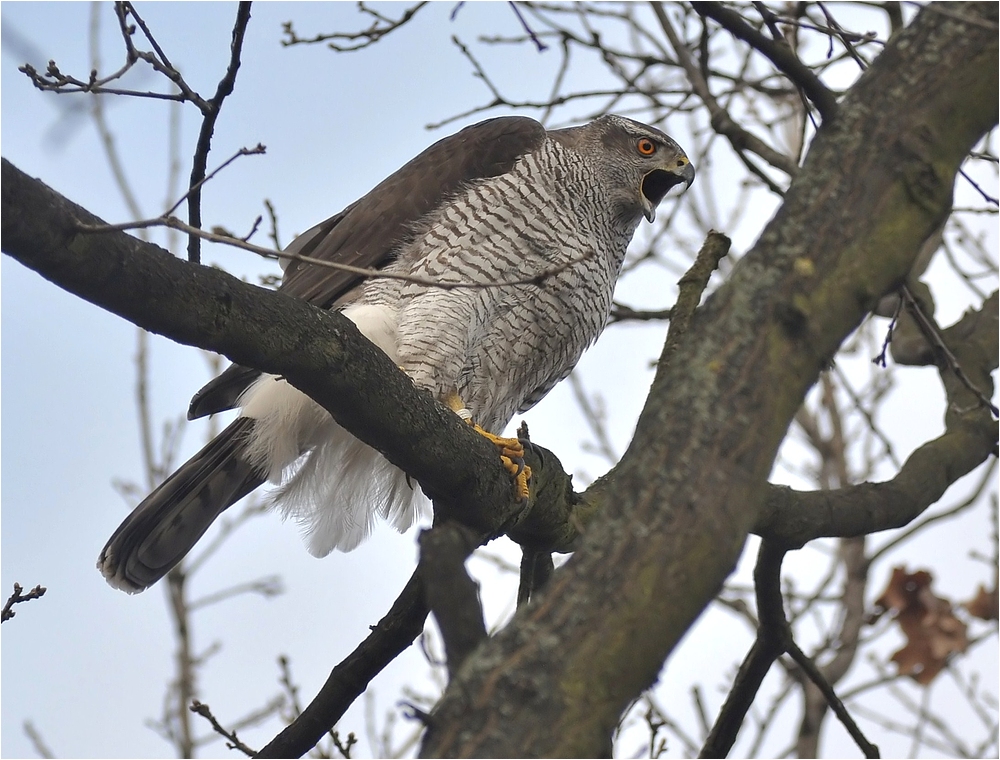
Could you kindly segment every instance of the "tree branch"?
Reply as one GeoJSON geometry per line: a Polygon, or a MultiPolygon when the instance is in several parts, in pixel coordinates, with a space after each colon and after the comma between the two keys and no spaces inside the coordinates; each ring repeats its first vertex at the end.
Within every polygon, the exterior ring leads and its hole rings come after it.
{"type": "Polygon", "coordinates": [[[480,544],[478,537],[454,522],[437,525],[420,533],[420,556],[417,572],[423,584],[428,605],[441,631],[445,648],[449,678],[453,677],[467,657],[487,636],[485,621],[479,598],[479,587],[466,572],[464,561],[480,544]]]}
{"type": "Polygon", "coordinates": [[[867,758],[879,758],[878,748],[871,744],[861,732],[834,691],[826,677],[795,643],[784,610],[780,582],[780,570],[786,549],[766,539],[761,545],[754,574],[759,620],[758,633],[754,644],[740,668],[733,686],[716,722],[701,752],[699,757],[727,757],[763,680],[773,663],[784,653],[789,653],[817,686],[867,758]]]}
{"type": "MultiPolygon", "coordinates": [[[[226,71],[219,83],[215,94],[208,102],[203,111],[203,119],[196,145],[189,182],[188,201],[188,221],[191,227],[201,228],[201,188],[206,176],[207,161],[215,125],[225,98],[233,92],[240,61],[243,43],[250,18],[251,2],[240,2],[232,33],[230,61],[226,71]]],[[[193,263],[200,263],[200,239],[195,236],[189,236],[188,245],[188,259],[193,263]]]]}
{"type": "Polygon", "coordinates": [[[763,680],[775,660],[786,651],[791,639],[791,634],[784,616],[780,582],[780,570],[785,551],[781,546],[765,540],[761,545],[754,571],[755,585],[759,617],[757,637],[740,667],[728,696],[699,755],[704,758],[725,758],[735,741],[763,680]]]}
{"type": "Polygon", "coordinates": [[[652,7],[659,23],[675,51],[678,61],[686,73],[693,89],[709,111],[713,128],[720,134],[726,137],[738,155],[742,156],[744,150],[748,150],[758,155],[770,164],[793,178],[798,171],[798,167],[794,160],[771,147],[762,140],[740,126],[721,105],[714,96],[701,69],[695,62],[674,28],[660,2],[653,2],[652,7]]]}
{"type": "Polygon", "coordinates": [[[766,57],[795,84],[803,90],[808,98],[814,103],[824,122],[832,120],[837,114],[837,101],[834,95],[809,67],[804,64],[786,43],[769,39],[747,23],[739,13],[723,6],[717,2],[692,2],[693,9],[701,15],[711,18],[736,37],[743,40],[766,57]]]}
{"type": "Polygon", "coordinates": [[[218,721],[212,713],[209,706],[195,699],[188,709],[193,712],[208,720],[214,731],[227,739],[227,747],[234,748],[239,750],[249,757],[255,755],[254,751],[250,748],[237,737],[235,729],[231,731],[224,728],[218,721]]]}
{"type": "Polygon", "coordinates": [[[0,623],[5,622],[14,617],[16,613],[12,609],[14,604],[21,603],[37,599],[43,596],[47,589],[38,584],[26,594],[22,594],[23,588],[20,584],[14,583],[13,588],[13,592],[7,600],[0,612],[0,623]]]}
{"type": "Polygon", "coordinates": [[[297,717],[256,755],[262,758],[279,758],[300,757],[314,747],[339,719],[358,696],[365,691],[371,679],[411,644],[421,633],[428,613],[422,583],[419,574],[415,572],[385,617],[372,627],[371,633],[352,653],[333,669],[317,696],[297,717]]]}
{"type": "MultiPolygon", "coordinates": [[[[837,118],[824,121],[779,211],[750,252],[733,269],[729,279],[698,310],[668,363],[659,367],[630,446],[617,467],[588,491],[597,514],[574,554],[533,602],[516,613],[513,622],[478,648],[448,686],[424,738],[423,756],[520,756],[528,746],[537,755],[590,756],[607,751],[622,710],[655,679],[669,653],[730,572],[768,494],[766,479],[790,422],[808,390],[841,344],[885,293],[894,290],[910,270],[921,246],[948,214],[956,174],[967,152],[996,121],[997,41],[994,34],[925,11],[895,37],[839,104],[837,118]]],[[[968,4],[961,13],[995,16],[996,6],[968,4]]]]}
{"type": "Polygon", "coordinates": [[[494,447],[426,393],[419,391],[388,357],[363,338],[350,320],[288,296],[244,283],[213,268],[187,264],[158,248],[121,233],[81,234],[74,232],[77,224],[103,224],[98,219],[3,161],[2,250],[71,292],[143,327],[181,342],[224,354],[234,362],[280,375],[325,407],[339,423],[416,478],[436,504],[441,516],[464,515],[470,525],[490,536],[500,535],[504,526],[519,519],[525,510],[513,500],[509,477],[498,461],[494,447]]]}
{"type": "MultiPolygon", "coordinates": [[[[2,160],[2,240],[4,252],[73,293],[143,327],[188,344],[225,354],[234,361],[282,376],[325,407],[342,425],[416,478],[434,502],[437,520],[459,517],[476,531],[480,543],[517,526],[518,541],[568,551],[577,535],[564,511],[546,518],[544,505],[554,502],[557,510],[564,510],[569,480],[555,457],[537,445],[526,446],[525,460],[533,470],[533,491],[528,507],[514,500],[509,475],[497,459],[495,447],[424,392],[417,390],[384,353],[372,346],[346,318],[276,292],[246,284],[214,268],[189,264],[122,232],[79,233],[79,225],[104,224],[100,220],[2,160]]],[[[261,751],[261,756],[297,756],[314,746],[380,670],[419,635],[427,613],[420,581],[413,577],[388,615],[351,656],[333,670],[324,688],[300,717],[261,751]]]]}
{"type": "MultiPolygon", "coordinates": [[[[990,410],[980,404],[978,391],[969,390],[945,364],[939,371],[949,399],[945,433],[915,450],[892,480],[881,483],[865,483],[827,491],[797,492],[784,486],[773,486],[753,528],[754,533],[796,548],[818,537],[850,537],[904,526],[937,501],[952,483],[978,466],[996,451],[997,425],[992,419],[990,410]]],[[[972,373],[975,387],[993,389],[990,371],[998,366],[998,295],[996,291],[978,311],[970,311],[957,323],[942,333],[942,340],[951,347],[959,362],[972,373]]]]}

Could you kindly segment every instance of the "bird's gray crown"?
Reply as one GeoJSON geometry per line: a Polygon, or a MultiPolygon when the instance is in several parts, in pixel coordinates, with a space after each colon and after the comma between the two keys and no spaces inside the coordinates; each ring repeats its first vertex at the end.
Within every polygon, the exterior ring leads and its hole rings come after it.
{"type": "Polygon", "coordinates": [[[603,182],[617,198],[624,213],[638,220],[640,212],[649,221],[654,221],[656,208],[670,189],[682,183],[689,187],[694,178],[694,169],[679,145],[661,130],[616,114],[607,114],[583,126],[548,132],[550,138],[586,157],[596,165],[603,182]]]}

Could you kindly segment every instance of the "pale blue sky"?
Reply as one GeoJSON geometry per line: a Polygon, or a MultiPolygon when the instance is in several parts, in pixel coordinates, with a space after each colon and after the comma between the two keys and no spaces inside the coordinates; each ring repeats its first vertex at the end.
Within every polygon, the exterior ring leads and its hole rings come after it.
{"type": "MultiPolygon", "coordinates": [[[[171,643],[162,587],[131,598],[109,588],[94,567],[99,550],[129,509],[112,484],[114,480],[142,481],[134,398],[135,327],[58,289],[6,257],[2,257],[2,585],[4,599],[13,583],[48,586],[46,598],[17,607],[17,618],[3,629],[1,755],[34,756],[20,725],[29,718],[59,756],[164,756],[171,748],[142,723],[160,714],[163,689],[171,673],[171,643]]],[[[242,158],[205,188],[205,223],[246,231],[269,198],[278,210],[283,242],[347,205],[431,142],[485,116],[471,117],[432,133],[424,127],[491,98],[449,39],[455,33],[470,43],[481,33],[517,34],[521,25],[503,3],[469,3],[450,21],[451,4],[435,5],[381,47],[339,56],[318,47],[282,48],[280,23],[293,18],[301,34],[363,26],[353,4],[255,4],[237,85],[217,125],[211,167],[242,147],[265,143],[267,156],[242,158]]],[[[358,551],[317,561],[304,552],[295,527],[267,514],[242,530],[191,583],[199,594],[264,575],[282,574],[287,592],[274,599],[244,596],[199,613],[195,621],[196,649],[223,642],[201,681],[201,696],[226,723],[262,705],[277,692],[277,655],[287,653],[306,699],[388,608],[413,568],[415,532],[400,537],[384,526],[358,551]]],[[[110,222],[128,219],[89,117],[69,112],[83,103],[82,97],[38,93],[16,69],[35,46],[43,63],[54,57],[64,72],[88,72],[89,3],[7,3],[3,3],[2,155],[110,222]]],[[[658,324],[614,328],[581,362],[589,388],[604,392],[619,452],[628,441],[665,328],[658,324]]],[[[193,87],[210,95],[226,64],[234,3],[141,5],[139,10],[193,87]]],[[[167,107],[158,101],[110,101],[107,116],[147,215],[161,209],[165,194],[167,107]]],[[[152,405],[157,426],[184,413],[190,395],[209,378],[206,362],[196,351],[156,337],[152,343],[152,405]]],[[[527,417],[534,438],[558,452],[568,470],[595,476],[607,468],[600,458],[581,449],[582,426],[565,383],[527,417]]],[[[672,660],[666,677],[683,682],[740,657],[749,642],[747,632],[717,611],[691,634],[706,649],[672,660]]],[[[905,390],[885,413],[898,424],[901,455],[941,429],[940,413],[913,414],[940,397],[932,370],[908,370],[905,390]]],[[[484,54],[507,87],[520,98],[545,97],[558,60],[522,47],[484,54]]],[[[427,670],[419,653],[411,650],[375,684],[379,716],[396,705],[402,683],[422,682],[427,670]]],[[[626,279],[618,291],[630,305],[669,306],[674,274],[626,279]]],[[[275,268],[250,255],[208,248],[204,258],[247,278],[275,268]]],[[[978,566],[941,548],[949,563],[937,562],[945,592],[959,595],[978,566]]],[[[103,61],[108,70],[122,59],[109,4],[103,8],[103,61]]],[[[517,579],[494,579],[485,600],[492,620],[504,612],[517,579]]],[[[737,252],[747,249],[774,206],[768,201],[734,236],[737,252]]],[[[185,176],[199,120],[194,108],[184,107],[181,158],[185,176]]],[[[261,746],[278,729],[275,722],[240,734],[252,746],[261,746]]],[[[190,425],[182,447],[189,454],[202,445],[205,427],[190,425]]],[[[365,731],[361,701],[345,718],[344,731],[365,731]]],[[[984,530],[981,518],[955,525],[955,537],[984,530]]],[[[579,121],[588,113],[584,105],[559,112],[560,121],[579,121]]],[[[149,75],[129,80],[134,87],[164,86],[149,75]]],[[[224,757],[229,751],[216,742],[203,754],[224,757]]],[[[718,167],[732,159],[719,143],[718,167]]],[[[952,319],[966,303],[946,304],[952,319]]],[[[996,672],[995,651],[983,669],[996,672]]],[[[472,566],[488,577],[484,562],[472,566]]]]}

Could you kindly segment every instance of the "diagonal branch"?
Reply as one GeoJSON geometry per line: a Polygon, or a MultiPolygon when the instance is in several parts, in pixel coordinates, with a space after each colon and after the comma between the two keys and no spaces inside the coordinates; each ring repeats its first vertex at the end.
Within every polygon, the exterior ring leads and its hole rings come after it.
{"type": "Polygon", "coordinates": [[[807,65],[803,63],[788,45],[768,38],[748,24],[739,13],[723,6],[717,2],[692,2],[692,7],[700,15],[713,19],[734,36],[746,42],[770,60],[775,66],[804,91],[807,97],[814,103],[824,122],[832,120],[837,115],[837,102],[835,96],[807,65]]]}
{"type": "MultiPolygon", "coordinates": [[[[844,340],[911,268],[922,244],[949,211],[955,176],[967,152],[995,122],[997,43],[994,35],[923,12],[897,36],[844,98],[837,118],[824,121],[780,208],[758,240],[696,314],[668,364],[659,367],[628,449],[604,486],[603,504],[572,558],[559,569],[537,600],[517,613],[511,624],[482,644],[449,685],[435,710],[421,749],[424,756],[591,756],[610,751],[610,737],[624,708],[656,679],[664,661],[728,576],[768,493],[766,482],[776,451],[805,395],[844,340]]],[[[995,16],[995,5],[967,4],[967,13],[995,16]]]]}
{"type": "MultiPolygon", "coordinates": [[[[249,285],[215,269],[187,263],[119,231],[80,234],[78,224],[95,225],[103,222],[2,160],[2,239],[4,252],[73,293],[148,329],[182,342],[222,353],[235,361],[281,375],[326,407],[339,423],[415,477],[434,500],[438,521],[457,515],[475,530],[480,543],[500,534],[523,518],[524,507],[513,500],[508,476],[490,443],[424,392],[418,391],[384,354],[369,343],[346,318],[278,293],[249,285]]],[[[299,756],[316,744],[376,675],[420,634],[427,614],[422,582],[414,575],[391,610],[355,652],[333,670],[322,691],[294,722],[261,751],[261,756],[299,756]]],[[[569,479],[553,457],[534,445],[524,454],[537,482],[530,509],[549,503],[546,495],[567,492],[569,479]]],[[[531,522],[523,522],[521,540],[530,542],[531,522]]],[[[538,531],[551,524],[541,518],[538,531]]],[[[558,545],[567,549],[573,537],[558,545]]]]}
{"type": "Polygon", "coordinates": [[[441,516],[463,515],[463,522],[490,536],[501,534],[504,525],[520,516],[524,508],[514,502],[507,473],[497,460],[494,447],[426,393],[418,390],[387,356],[366,340],[348,319],[294,298],[247,284],[213,268],[189,265],[159,248],[118,232],[97,235],[74,233],[77,224],[102,224],[101,220],[25,175],[4,159],[2,166],[2,250],[75,294],[141,326],[180,342],[224,354],[234,362],[282,376],[326,408],[339,423],[416,478],[436,503],[441,516]]]}
{"type": "Polygon", "coordinates": [[[415,572],[385,617],[371,629],[371,633],[352,653],[333,669],[319,693],[295,720],[258,752],[257,757],[268,758],[300,757],[316,745],[359,695],[365,691],[370,680],[419,636],[423,629],[428,610],[424,598],[423,584],[417,572],[415,572]]]}
{"type": "Polygon", "coordinates": [[[236,734],[236,729],[228,730],[222,726],[212,713],[209,706],[195,699],[188,709],[193,712],[208,720],[214,731],[227,739],[227,746],[239,750],[249,757],[255,755],[255,752],[239,739],[236,734]]]}
{"type": "Polygon", "coordinates": [[[767,672],[778,657],[787,652],[819,688],[830,705],[867,758],[879,758],[879,750],[866,739],[821,671],[795,643],[784,611],[780,583],[780,571],[786,548],[766,539],[761,545],[754,574],[759,620],[759,626],[756,640],[740,668],[733,686],[715,724],[700,753],[700,757],[726,757],[734,742],[767,672]]]}
{"type": "Polygon", "coordinates": [[[661,2],[653,2],[652,8],[662,29],[673,47],[679,63],[686,73],[694,91],[705,104],[710,114],[713,128],[728,139],[736,152],[742,157],[744,149],[756,154],[775,167],[792,177],[798,172],[798,166],[791,158],[776,150],[759,138],[739,125],[713,95],[706,78],[679,36],[665,11],[661,2]]]}
{"type": "Polygon", "coordinates": [[[904,284],[902,290],[903,301],[919,327],[925,338],[943,357],[948,367],[968,390],[972,392],[978,400],[980,404],[989,409],[994,417],[1000,417],[1000,412],[987,395],[971,380],[954,354],[948,347],[944,340],[938,327],[931,317],[924,313],[909,287],[904,284]]]}

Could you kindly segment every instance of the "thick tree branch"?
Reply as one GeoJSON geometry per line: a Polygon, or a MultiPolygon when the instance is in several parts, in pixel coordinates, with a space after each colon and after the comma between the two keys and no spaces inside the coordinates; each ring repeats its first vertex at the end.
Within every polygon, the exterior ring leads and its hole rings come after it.
{"type": "MultiPolygon", "coordinates": [[[[998,367],[998,296],[996,292],[977,310],[969,312],[957,323],[941,333],[960,365],[967,368],[977,389],[973,392],[953,373],[950,360],[941,370],[942,381],[950,391],[946,433],[916,448],[893,479],[879,483],[863,483],[837,489],[803,492],[784,486],[768,484],[766,496],[751,532],[795,549],[820,537],[851,537],[897,528],[910,522],[939,500],[950,485],[995,454],[998,431],[988,409],[978,402],[979,388],[993,389],[991,371],[998,367]]],[[[557,521],[543,532],[536,529],[534,535],[545,535],[552,544],[572,545],[603,509],[615,476],[614,470],[580,495],[569,489],[546,497],[546,510],[539,513],[557,521]],[[566,522],[557,522],[563,514],[566,522]]],[[[557,479],[562,465],[546,467],[546,479],[557,479]]]]}
{"type": "MultiPolygon", "coordinates": [[[[338,421],[416,478],[434,501],[439,519],[458,514],[476,529],[481,543],[517,525],[519,541],[568,551],[576,538],[575,528],[566,532],[567,513],[548,518],[539,510],[518,526],[527,509],[514,501],[509,476],[499,463],[494,446],[415,386],[345,318],[283,295],[242,282],[214,268],[186,263],[120,231],[78,234],[78,225],[104,222],[2,160],[2,239],[4,252],[69,291],[143,327],[184,343],[223,353],[234,361],[281,375],[325,406],[338,421]]],[[[392,610],[350,657],[335,668],[322,690],[297,720],[261,751],[261,756],[297,756],[305,753],[325,734],[375,675],[419,635],[427,614],[421,582],[415,576],[403,591],[392,610]]],[[[531,505],[555,502],[558,510],[575,501],[551,498],[567,494],[569,479],[553,455],[534,445],[524,455],[535,476],[531,505]]]]}
{"type": "MultiPolygon", "coordinates": [[[[601,508],[587,536],[553,523],[545,542],[583,547],[509,627],[471,654],[433,715],[424,750],[430,754],[537,754],[588,755],[608,751],[609,737],[623,707],[654,679],[664,659],[725,578],[768,499],[766,480],[776,450],[801,399],[843,339],[884,294],[902,283],[924,239],[940,224],[950,205],[952,180],[967,149],[996,121],[996,34],[959,19],[926,11],[896,37],[841,103],[838,118],[823,125],[777,216],[725,285],[697,312],[669,362],[661,364],[631,447],[611,475],[580,504],[559,470],[549,485],[575,520],[601,508]]],[[[223,352],[233,360],[282,375],[326,407],[340,423],[416,477],[434,498],[440,516],[458,515],[486,536],[511,528],[522,515],[492,447],[410,383],[344,319],[274,293],[244,285],[214,270],[187,265],[121,234],[78,236],[72,224],[96,220],[3,162],[3,250],[78,295],[177,340],[223,352]]],[[[995,20],[996,6],[968,4],[960,13],[995,20]]],[[[316,723],[324,732],[335,709],[317,700],[316,723]]],[[[352,689],[331,675],[333,699],[350,702],[352,689]]],[[[427,613],[411,600],[405,604],[409,625],[427,613]]],[[[362,652],[355,673],[371,673],[374,659],[362,652]]],[[[386,657],[396,644],[377,649],[386,657]]]]}
{"type": "Polygon", "coordinates": [[[479,587],[468,574],[464,566],[465,560],[480,544],[478,537],[458,524],[451,521],[422,532],[419,540],[420,556],[417,572],[422,580],[428,605],[436,620],[444,641],[449,677],[453,677],[467,657],[487,636],[485,621],[479,598],[479,587]]]}
{"type": "Polygon", "coordinates": [[[28,177],[4,159],[2,167],[2,235],[4,252],[71,292],[144,328],[181,342],[223,354],[235,362],[280,375],[328,409],[337,421],[417,479],[436,504],[442,518],[457,514],[486,535],[494,536],[521,517],[524,508],[514,503],[509,477],[497,460],[495,448],[427,394],[420,391],[345,318],[276,292],[249,285],[213,268],[185,263],[159,248],[121,233],[77,234],[75,224],[101,224],[101,220],[28,177]]]}
{"type": "MultiPolygon", "coordinates": [[[[915,450],[892,480],[881,483],[865,483],[828,491],[800,492],[781,486],[771,486],[768,497],[753,529],[753,533],[796,547],[816,538],[856,536],[906,525],[939,499],[951,484],[996,453],[997,427],[988,409],[979,403],[978,395],[956,377],[947,362],[939,370],[949,398],[945,433],[915,450]]],[[[998,296],[996,291],[979,310],[969,312],[957,323],[942,333],[942,338],[978,388],[993,389],[991,371],[998,367],[998,296]]]]}
{"type": "MultiPolygon", "coordinates": [[[[988,30],[925,10],[895,37],[839,104],[837,118],[824,122],[779,211],[752,250],[735,267],[729,280],[699,309],[667,366],[659,368],[629,450],[601,487],[600,509],[574,555],[554,576],[536,600],[519,611],[510,625],[476,650],[453,680],[432,716],[421,753],[428,756],[521,756],[525,751],[548,756],[592,756],[606,751],[622,710],[655,680],[663,661],[730,572],[768,494],[766,481],[777,449],[807,391],[843,341],[883,296],[903,281],[923,243],[949,213],[954,178],[967,152],[996,121],[997,39],[988,30]]],[[[995,5],[967,4],[960,13],[996,18],[995,5]]]]}

